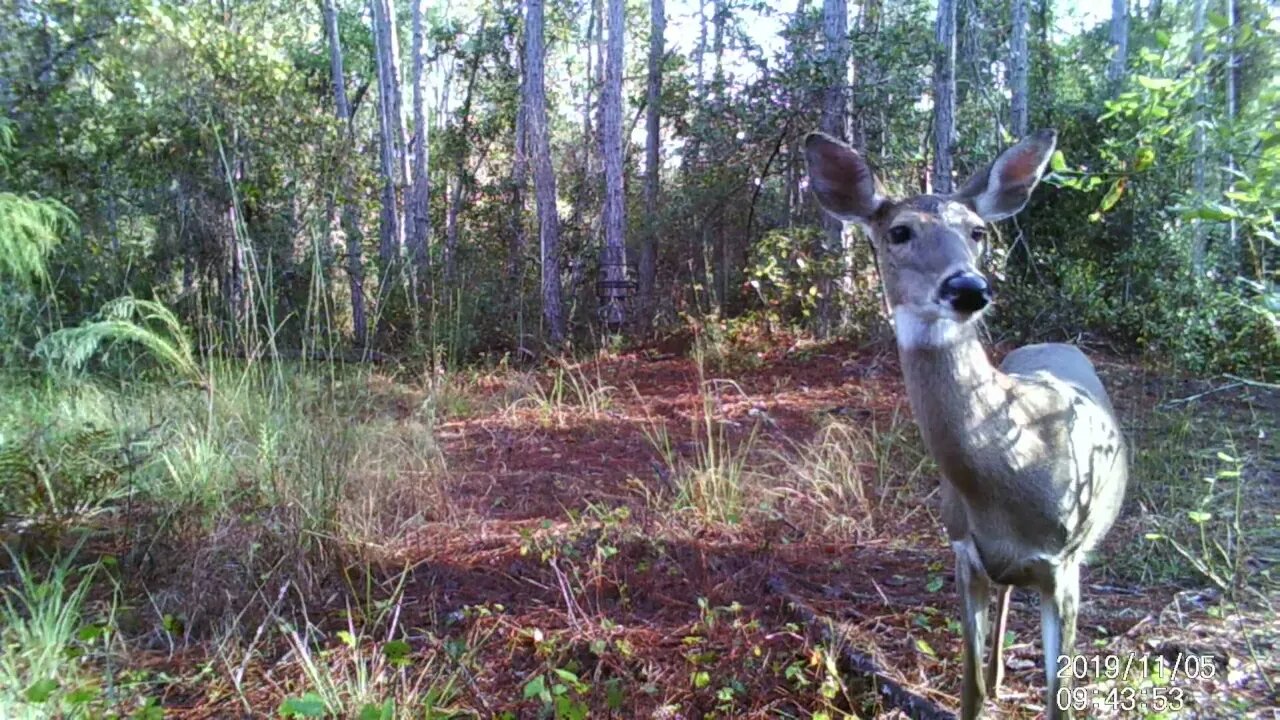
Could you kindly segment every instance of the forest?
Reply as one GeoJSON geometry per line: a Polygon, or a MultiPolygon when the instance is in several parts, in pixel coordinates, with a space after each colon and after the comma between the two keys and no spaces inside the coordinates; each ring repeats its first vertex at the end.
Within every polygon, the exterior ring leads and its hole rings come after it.
{"type": "MultiPolygon", "coordinates": [[[[1128,489],[1117,521],[1082,572],[1076,683],[1093,698],[1084,718],[1270,718],[1280,697],[1280,117],[1280,8],[1266,0],[796,0],[794,6],[747,0],[9,0],[0,3],[0,552],[0,718],[951,718],[961,708],[964,628],[939,466],[913,413],[880,257],[869,228],[824,213],[805,152],[815,130],[849,144],[875,173],[885,197],[959,196],[1023,139],[1057,135],[1026,208],[991,221],[974,256],[995,297],[977,333],[993,359],[1029,343],[1072,343],[1093,361],[1128,447],[1128,489]]],[[[988,718],[1047,718],[1038,594],[1018,588],[993,642],[1004,649],[1003,685],[986,700],[988,718]]]]}

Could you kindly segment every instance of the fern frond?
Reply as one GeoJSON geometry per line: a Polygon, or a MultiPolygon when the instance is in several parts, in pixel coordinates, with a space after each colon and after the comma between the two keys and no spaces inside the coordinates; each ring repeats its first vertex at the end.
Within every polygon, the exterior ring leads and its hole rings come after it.
{"type": "Polygon", "coordinates": [[[36,347],[36,354],[70,372],[80,371],[93,356],[119,343],[134,343],[146,349],[159,364],[189,378],[200,379],[201,373],[192,344],[180,320],[162,303],[125,296],[108,302],[98,313],[98,319],[88,321],[77,327],[62,329],[44,338],[36,347]]]}
{"type": "Polygon", "coordinates": [[[7,192],[0,192],[0,276],[8,276],[24,284],[42,283],[47,281],[46,258],[58,244],[61,237],[74,227],[74,214],[58,201],[50,199],[34,199],[7,192]]]}

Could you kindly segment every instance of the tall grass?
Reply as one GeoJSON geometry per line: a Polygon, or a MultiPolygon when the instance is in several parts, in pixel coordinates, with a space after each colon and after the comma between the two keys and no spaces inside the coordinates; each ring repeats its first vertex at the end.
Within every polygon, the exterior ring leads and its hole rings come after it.
{"type": "Polygon", "coordinates": [[[89,679],[77,641],[82,622],[81,613],[93,579],[93,572],[77,573],[74,564],[75,553],[70,553],[53,563],[43,578],[21,555],[11,552],[13,583],[4,589],[0,609],[0,639],[4,646],[0,656],[0,717],[12,719],[70,717],[87,717],[85,705],[98,696],[89,679]]]}
{"type": "Polygon", "coordinates": [[[699,407],[691,422],[692,452],[687,454],[679,452],[664,423],[652,419],[645,428],[646,438],[667,466],[675,492],[674,507],[678,510],[690,510],[705,521],[735,524],[743,521],[747,497],[748,463],[757,438],[758,426],[754,421],[746,437],[738,441],[731,437],[730,429],[734,423],[723,417],[721,410],[720,392],[743,392],[733,381],[706,378],[704,358],[700,351],[695,353],[695,361],[698,371],[699,407]]]}

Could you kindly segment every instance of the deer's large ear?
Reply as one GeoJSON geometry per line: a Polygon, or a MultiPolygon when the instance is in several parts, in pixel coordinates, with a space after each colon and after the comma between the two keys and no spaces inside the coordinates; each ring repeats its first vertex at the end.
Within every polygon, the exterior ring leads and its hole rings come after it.
{"type": "Polygon", "coordinates": [[[1007,218],[1019,212],[1026,204],[1048,165],[1056,144],[1056,130],[1044,129],[1031,134],[999,155],[996,160],[969,179],[953,197],[970,205],[979,216],[989,222],[1007,218]]]}
{"type": "Polygon", "coordinates": [[[830,213],[841,220],[869,222],[885,200],[878,190],[874,173],[861,155],[847,145],[823,133],[813,132],[806,137],[805,148],[810,183],[821,205],[830,213]]]}

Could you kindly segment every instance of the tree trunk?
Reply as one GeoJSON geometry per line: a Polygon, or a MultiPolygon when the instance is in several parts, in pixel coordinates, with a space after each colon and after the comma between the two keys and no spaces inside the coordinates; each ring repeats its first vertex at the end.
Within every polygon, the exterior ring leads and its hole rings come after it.
{"type": "MultiPolygon", "coordinates": [[[[1227,66],[1225,70],[1225,93],[1227,124],[1229,137],[1234,137],[1238,98],[1238,58],[1235,45],[1238,22],[1238,6],[1236,0],[1225,0],[1225,14],[1229,24],[1226,41],[1227,57],[1227,66]]],[[[1228,221],[1228,244],[1226,250],[1232,274],[1241,270],[1239,261],[1243,256],[1238,245],[1238,230],[1236,220],[1233,218],[1228,221]]],[[[1225,161],[1225,187],[1228,192],[1235,192],[1236,166],[1229,139],[1225,161]]]]}
{"type": "MultiPolygon", "coordinates": [[[[1204,61],[1204,35],[1206,12],[1206,0],[1193,0],[1193,31],[1194,37],[1191,58],[1193,65],[1197,68],[1198,82],[1196,97],[1195,128],[1193,141],[1195,155],[1193,163],[1193,189],[1196,202],[1203,203],[1206,195],[1206,139],[1204,106],[1205,102],[1204,74],[1200,72],[1199,67],[1204,61]]],[[[1197,278],[1203,277],[1206,270],[1206,246],[1207,240],[1204,224],[1199,218],[1194,221],[1194,231],[1192,251],[1192,260],[1193,270],[1197,278]]]]}
{"type": "Polygon", "coordinates": [[[1127,64],[1127,54],[1129,27],[1128,0],[1112,0],[1112,16],[1110,26],[1110,43],[1113,49],[1113,54],[1108,66],[1107,77],[1109,92],[1113,96],[1117,93],[1123,81],[1127,64]]]}
{"type": "MultiPolygon", "coordinates": [[[[690,269],[692,289],[692,304],[700,311],[708,309],[707,300],[710,287],[710,278],[705,254],[707,235],[704,218],[700,218],[694,234],[695,238],[690,241],[690,269]]],[[[706,90],[705,61],[708,37],[708,27],[706,13],[707,0],[698,0],[698,38],[693,55],[695,68],[694,93],[695,98],[704,98],[706,90]]],[[[690,130],[690,138],[681,151],[681,171],[684,176],[690,177],[699,165],[701,148],[699,111],[703,108],[699,105],[694,114],[694,122],[690,130]]]]}
{"type": "Polygon", "coordinates": [[[1054,48],[1050,37],[1053,23],[1052,0],[1035,0],[1036,23],[1039,37],[1035,49],[1037,57],[1035,65],[1038,70],[1038,97],[1042,99],[1038,111],[1042,119],[1041,124],[1047,125],[1052,123],[1053,104],[1051,100],[1054,92],[1055,59],[1054,48]]]}
{"type": "Polygon", "coordinates": [[[647,332],[651,324],[656,303],[654,296],[658,239],[658,198],[660,183],[660,131],[662,68],[664,55],[665,9],[664,0],[651,0],[651,31],[649,52],[646,123],[645,234],[640,250],[638,288],[639,297],[637,321],[642,332],[647,332]]]}
{"type": "Polygon", "coordinates": [[[1029,0],[1012,0],[1012,18],[1010,58],[1010,69],[1011,99],[1010,120],[1011,130],[1015,138],[1025,137],[1029,131],[1029,55],[1028,42],[1029,20],[1029,0]]]}
{"type": "MultiPolygon", "coordinates": [[[[510,186],[511,198],[510,241],[508,250],[507,273],[511,284],[510,289],[513,294],[520,291],[516,283],[520,280],[526,241],[524,218],[527,165],[527,113],[523,100],[517,109],[514,126],[515,138],[510,186]]],[[[518,56],[516,60],[521,69],[520,97],[524,98],[527,93],[524,77],[523,62],[518,56]]],[[[517,57],[522,48],[517,44],[517,57]]]]}
{"type": "MultiPolygon", "coordinates": [[[[823,9],[824,58],[826,71],[820,125],[824,132],[841,139],[848,139],[846,88],[848,81],[847,0],[824,0],[823,9]]],[[[835,324],[835,278],[825,273],[818,278],[819,292],[817,307],[818,335],[824,337],[830,334],[835,324]]],[[[820,259],[830,256],[843,257],[843,223],[824,213],[823,222],[826,238],[822,247],[815,248],[815,255],[820,259]]]]}
{"type": "MultiPolygon", "coordinates": [[[[367,342],[367,323],[365,315],[364,278],[361,240],[354,212],[351,207],[352,183],[349,162],[342,162],[340,188],[343,196],[340,200],[342,233],[345,237],[347,252],[347,269],[351,296],[352,310],[353,340],[356,347],[364,347],[367,342]]],[[[344,68],[334,0],[324,0],[323,11],[329,44],[331,79],[335,100],[335,114],[341,126],[344,147],[351,147],[351,111],[346,93],[344,68]]]]}
{"type": "MultiPolygon", "coordinates": [[[[387,0],[371,0],[374,32],[375,55],[379,85],[379,129],[380,165],[383,183],[381,235],[379,249],[384,284],[390,280],[392,267],[398,258],[403,242],[403,230],[397,197],[398,135],[396,114],[398,89],[392,66],[390,21],[387,15],[387,0]]],[[[380,286],[379,293],[385,296],[388,288],[380,286]]]]}
{"type": "MultiPolygon", "coordinates": [[[[407,119],[403,109],[403,79],[397,21],[393,0],[381,0],[385,3],[384,14],[386,21],[387,45],[391,80],[393,88],[391,95],[393,106],[393,129],[395,133],[397,166],[401,191],[408,189],[411,181],[409,166],[408,147],[409,149],[407,119]]],[[[411,218],[406,207],[405,221],[402,225],[400,243],[404,241],[403,234],[411,224],[411,218]]]]}
{"type": "Polygon", "coordinates": [[[411,197],[406,215],[409,222],[408,249],[414,271],[414,283],[423,285],[415,289],[415,296],[421,296],[430,270],[429,242],[431,232],[429,206],[430,187],[428,166],[429,160],[429,134],[425,109],[425,42],[423,0],[413,0],[412,73],[413,93],[412,97],[415,138],[414,142],[411,197]]]}
{"type": "Polygon", "coordinates": [[[607,61],[605,71],[605,82],[601,98],[602,132],[602,154],[605,173],[605,197],[602,209],[602,225],[604,229],[605,243],[602,265],[604,285],[601,299],[604,304],[604,322],[610,332],[617,332],[625,322],[625,308],[627,271],[625,236],[626,225],[625,210],[625,192],[622,162],[623,141],[621,100],[625,26],[623,0],[608,0],[608,22],[607,61]]]}
{"type": "Polygon", "coordinates": [[[543,313],[550,345],[559,346],[564,342],[565,328],[562,312],[559,264],[559,220],[557,212],[555,178],[551,157],[546,102],[544,70],[544,0],[527,0],[525,106],[533,156],[535,190],[539,219],[543,313]]]}
{"type": "Polygon", "coordinates": [[[936,193],[949,193],[953,190],[952,171],[952,147],[954,139],[956,35],[956,13],[955,0],[939,0],[935,38],[934,71],[934,171],[932,177],[932,191],[936,193]]]}

